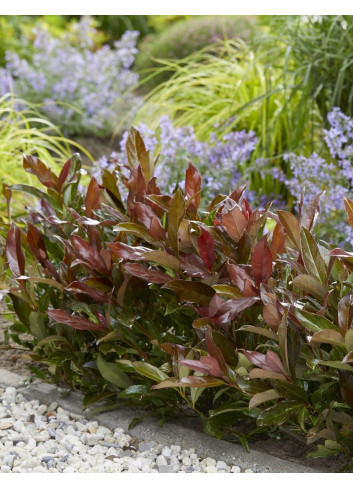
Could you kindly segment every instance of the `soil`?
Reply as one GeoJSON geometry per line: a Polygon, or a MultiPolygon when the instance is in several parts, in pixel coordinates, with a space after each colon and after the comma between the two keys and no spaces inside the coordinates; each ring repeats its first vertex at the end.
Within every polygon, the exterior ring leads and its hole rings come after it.
{"type": "MultiPolygon", "coordinates": [[[[304,438],[300,437],[296,438],[284,432],[281,436],[280,440],[272,439],[264,434],[249,442],[250,449],[255,449],[269,454],[282,459],[302,464],[302,465],[313,468],[319,472],[338,472],[340,468],[348,461],[342,456],[331,457],[324,459],[317,459],[307,458],[307,454],[315,450],[315,445],[307,446],[304,438]]],[[[27,350],[15,343],[10,338],[8,345],[4,346],[4,334],[6,329],[10,322],[3,317],[6,310],[4,303],[0,303],[0,368],[5,369],[22,376],[34,377],[29,367],[32,365],[40,369],[41,365],[30,361],[27,350]]],[[[192,426],[196,429],[200,429],[200,424],[198,419],[183,420],[183,424],[192,426]]],[[[246,431],[246,427],[240,426],[239,431],[246,431]]],[[[24,339],[24,335],[19,336],[24,339]]],[[[30,336],[26,335],[27,339],[30,336]]]]}

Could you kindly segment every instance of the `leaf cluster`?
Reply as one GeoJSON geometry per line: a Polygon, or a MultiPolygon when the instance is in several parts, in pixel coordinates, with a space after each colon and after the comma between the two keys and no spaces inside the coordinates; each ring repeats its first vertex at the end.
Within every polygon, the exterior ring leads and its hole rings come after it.
{"type": "MultiPolygon", "coordinates": [[[[254,433],[272,430],[280,426],[306,437],[308,443],[322,442],[314,456],[343,454],[351,458],[353,453],[353,332],[352,253],[315,241],[314,226],[319,214],[321,193],[305,206],[301,204],[299,216],[283,211],[272,212],[270,203],[264,210],[250,208],[244,187],[214,198],[205,209],[200,209],[202,186],[200,172],[189,162],[183,188],[178,187],[169,195],[162,195],[153,174],[155,163],[138,132],[131,128],[126,147],[129,164],[124,169],[117,161],[115,171],[102,170],[102,184],[93,177],[82,194],[77,191],[81,175],[80,159],[75,155],[66,162],[58,176],[36,157],[24,156],[24,169],[36,176],[47,191],[18,185],[11,190],[31,192],[38,198],[38,206],[23,219],[2,224],[6,240],[3,252],[5,265],[1,283],[7,284],[2,291],[18,318],[10,333],[19,342],[16,331],[28,332],[27,347],[32,350],[32,358],[48,366],[45,376],[53,382],[63,382],[86,393],[85,406],[107,399],[111,409],[128,403],[151,408],[164,420],[173,415],[185,416],[191,409],[202,418],[206,433],[238,439],[247,447],[247,435],[238,430],[239,424],[249,420],[257,423],[254,433]],[[128,189],[127,199],[122,198],[121,185],[128,189]]],[[[349,222],[353,223],[353,201],[345,200],[349,222]]]]}

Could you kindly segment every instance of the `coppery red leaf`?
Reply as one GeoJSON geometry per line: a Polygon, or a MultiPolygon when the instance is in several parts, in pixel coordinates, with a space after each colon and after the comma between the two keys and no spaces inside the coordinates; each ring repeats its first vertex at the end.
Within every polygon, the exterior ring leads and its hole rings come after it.
{"type": "Polygon", "coordinates": [[[210,272],[212,270],[215,259],[215,244],[214,239],[210,233],[203,228],[202,229],[201,236],[198,237],[198,246],[200,255],[205,265],[210,272]]]}
{"type": "Polygon", "coordinates": [[[19,228],[13,223],[12,223],[9,231],[7,235],[6,246],[6,256],[9,267],[14,277],[16,278],[24,274],[25,266],[25,258],[21,246],[21,232],[19,228]]]}
{"type": "Polygon", "coordinates": [[[265,235],[257,244],[254,250],[252,260],[252,273],[256,283],[266,283],[271,276],[273,267],[272,262],[272,254],[267,244],[267,238],[265,235]]]}

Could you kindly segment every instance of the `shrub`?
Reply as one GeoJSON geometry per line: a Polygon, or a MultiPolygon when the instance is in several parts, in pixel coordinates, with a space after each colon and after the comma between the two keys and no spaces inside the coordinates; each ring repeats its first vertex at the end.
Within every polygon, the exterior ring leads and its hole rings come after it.
{"type": "Polygon", "coordinates": [[[96,32],[89,18],[83,18],[75,27],[74,35],[80,38],[72,41],[69,33],[63,38],[55,38],[45,29],[38,27],[33,45],[34,51],[32,59],[28,61],[22,58],[15,52],[6,52],[6,72],[12,79],[14,92],[19,96],[33,103],[42,104],[42,111],[54,123],[59,124],[64,132],[71,135],[86,134],[108,135],[119,124],[123,126],[127,121],[122,116],[137,108],[139,100],[130,90],[138,82],[138,75],[130,70],[137,52],[135,44],[138,32],[126,31],[120,41],[115,41],[113,49],[106,45],[98,49],[94,49],[93,37],[96,32]]]}
{"type": "MultiPolygon", "coordinates": [[[[322,441],[313,457],[345,454],[351,460],[344,470],[352,469],[353,348],[352,339],[353,296],[351,291],[353,254],[315,241],[313,230],[317,218],[321,194],[305,205],[300,204],[298,217],[285,211],[251,209],[242,188],[237,188],[228,196],[218,196],[204,209],[199,209],[202,189],[200,172],[190,163],[186,172],[185,184],[170,195],[162,195],[153,174],[154,163],[138,132],[132,128],[127,142],[128,170],[118,163],[113,173],[103,168],[101,186],[93,176],[86,191],[78,194],[80,164],[76,155],[67,161],[58,177],[36,158],[24,156],[24,168],[36,175],[47,189],[36,210],[30,212],[27,220],[1,224],[7,231],[3,280],[8,277],[7,295],[18,319],[9,334],[19,342],[18,332],[33,334],[24,343],[33,350],[32,357],[49,365],[48,372],[38,374],[55,382],[65,382],[86,392],[85,406],[99,400],[111,398],[108,408],[113,409],[128,402],[151,407],[164,419],[174,414],[186,415],[185,404],[202,416],[206,432],[218,436],[237,437],[246,446],[247,434],[239,432],[237,422],[256,419],[258,426],[255,432],[271,430],[283,425],[291,432],[303,434],[309,442],[322,441]],[[119,180],[128,190],[127,199],[120,197],[119,180]]],[[[346,198],[345,203],[349,221],[353,226],[353,202],[346,198]]]]}
{"type": "MultiPolygon", "coordinates": [[[[136,66],[139,71],[148,73],[152,70],[163,66],[163,60],[180,60],[187,57],[196,51],[210,47],[216,42],[225,38],[232,39],[236,39],[240,38],[246,41],[251,37],[253,27],[250,21],[242,16],[191,16],[189,18],[175,22],[165,28],[161,31],[145,38],[140,47],[140,52],[136,58],[136,66]]],[[[145,90],[151,88],[168,79],[174,71],[166,68],[157,76],[151,79],[145,86],[145,90]]]]}

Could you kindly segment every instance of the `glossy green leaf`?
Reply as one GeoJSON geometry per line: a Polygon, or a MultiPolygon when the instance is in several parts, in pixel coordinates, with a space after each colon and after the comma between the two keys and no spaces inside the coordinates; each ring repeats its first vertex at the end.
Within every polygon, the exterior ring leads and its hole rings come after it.
{"type": "Polygon", "coordinates": [[[158,368],[157,367],[146,362],[137,361],[133,362],[131,362],[136,371],[142,375],[151,379],[155,381],[160,382],[168,378],[168,376],[158,368]]]}
{"type": "Polygon", "coordinates": [[[97,359],[97,366],[103,378],[107,380],[113,384],[121,388],[125,389],[131,385],[130,379],[128,375],[120,369],[119,369],[115,363],[107,362],[103,359],[102,355],[98,354],[97,359]]]}
{"type": "Polygon", "coordinates": [[[306,229],[302,227],[300,236],[301,238],[301,250],[302,256],[306,270],[311,274],[317,277],[324,286],[327,278],[326,266],[324,261],[319,250],[318,246],[315,241],[310,232],[306,229]]]}

